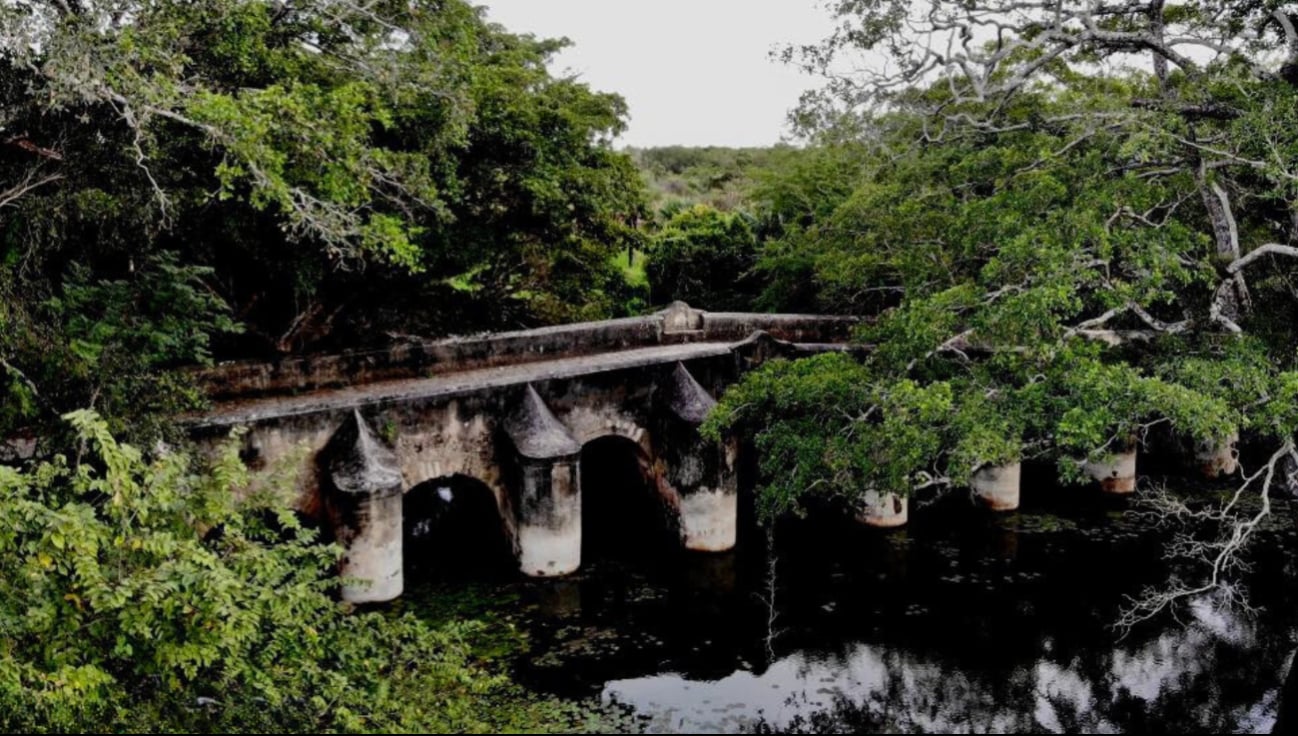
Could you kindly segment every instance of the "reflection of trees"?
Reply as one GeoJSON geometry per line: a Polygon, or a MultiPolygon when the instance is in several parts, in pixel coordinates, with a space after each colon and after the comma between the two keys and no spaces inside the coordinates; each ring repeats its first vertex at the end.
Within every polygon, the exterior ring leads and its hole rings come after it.
{"type": "Polygon", "coordinates": [[[1111,646],[1056,652],[1052,639],[1042,639],[1038,659],[1007,670],[953,665],[936,653],[884,645],[858,644],[847,658],[840,655],[801,663],[799,671],[808,683],[824,677],[860,682],[860,690],[838,694],[829,707],[800,712],[789,723],[762,723],[759,730],[822,733],[850,731],[948,732],[1105,732],[1120,731],[1229,732],[1267,727],[1275,710],[1279,677],[1288,656],[1288,647],[1261,638],[1266,627],[1201,600],[1193,606],[1193,621],[1111,646]]]}
{"type": "MultiPolygon", "coordinates": [[[[1265,729],[1273,717],[1289,650],[1295,592],[1273,582],[1294,579],[1291,554],[1258,554],[1252,579],[1260,581],[1253,601],[1266,607],[1255,619],[1219,609],[1207,598],[1188,608],[1183,623],[1169,619],[1133,629],[1121,641],[1110,627],[1124,597],[1168,572],[1158,557],[1158,538],[1125,517],[1027,518],[1021,533],[1008,532],[1002,519],[974,529],[965,507],[956,523],[917,522],[906,534],[869,535],[826,533],[822,525],[780,531],[777,592],[778,637],[770,654],[766,650],[771,611],[755,593],[769,593],[769,562],[759,542],[705,565],[673,557],[646,568],[592,566],[574,582],[582,590],[580,612],[559,622],[567,629],[580,622],[581,640],[596,635],[616,638],[616,657],[601,644],[570,653],[535,679],[579,679],[586,694],[611,690],[648,711],[713,725],[718,718],[731,725],[762,709],[770,718],[767,730],[828,731],[1229,731],[1265,729]]],[[[571,641],[538,637],[538,651],[568,647],[571,641]]]]}
{"type": "Polygon", "coordinates": [[[1287,676],[1278,696],[1279,701],[1276,710],[1276,718],[1271,732],[1277,734],[1292,733],[1298,726],[1298,668],[1293,667],[1298,661],[1298,653],[1292,656],[1287,676]]]}
{"type": "MultiPolygon", "coordinates": [[[[844,586],[815,598],[804,594],[828,586],[830,578],[802,579],[803,595],[787,595],[786,601],[834,599],[841,621],[868,621],[869,630],[847,628],[824,636],[825,621],[810,610],[789,617],[795,629],[821,632],[821,639],[791,635],[783,652],[797,651],[801,682],[834,681],[843,692],[829,704],[786,709],[768,725],[784,728],[791,713],[800,714],[787,728],[804,732],[855,730],[928,731],[1167,731],[1211,732],[1265,729],[1273,718],[1291,644],[1293,596],[1273,581],[1292,579],[1291,559],[1283,555],[1259,555],[1252,580],[1271,582],[1254,592],[1255,601],[1267,605],[1255,618],[1227,609],[1206,596],[1195,600],[1180,621],[1168,618],[1132,631],[1121,641],[1109,626],[1124,596],[1168,572],[1157,559],[1158,538],[1124,517],[1081,521],[1069,531],[1017,535],[1010,554],[996,554],[1006,548],[1001,526],[964,534],[913,528],[904,554],[905,572],[897,577],[887,549],[857,548],[857,566],[844,586]],[[836,633],[848,644],[823,644],[836,633]]],[[[824,556],[842,557],[848,550],[827,549],[824,556]]]]}

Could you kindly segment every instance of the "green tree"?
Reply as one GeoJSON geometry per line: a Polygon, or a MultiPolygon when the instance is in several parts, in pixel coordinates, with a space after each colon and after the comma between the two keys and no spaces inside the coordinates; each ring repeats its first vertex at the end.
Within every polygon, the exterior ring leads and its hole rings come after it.
{"type": "Polygon", "coordinates": [[[761,306],[775,311],[800,312],[854,313],[869,310],[862,304],[843,304],[837,295],[819,283],[817,263],[833,258],[834,248],[825,247],[837,234],[830,225],[830,217],[851,195],[873,160],[871,148],[854,141],[831,141],[822,137],[813,147],[779,150],[769,164],[755,173],[755,184],[751,192],[752,206],[759,223],[757,230],[761,241],[757,270],[765,286],[759,300],[761,306]]]}
{"type": "Polygon", "coordinates": [[[294,485],[275,475],[249,476],[232,442],[209,468],[178,452],[149,460],[137,449],[117,442],[97,415],[83,410],[68,417],[85,449],[75,458],[60,456],[22,471],[0,465],[0,695],[0,728],[10,731],[392,732],[494,732],[582,726],[585,717],[576,709],[531,696],[474,659],[470,642],[479,625],[461,621],[435,629],[411,615],[351,612],[332,596],[338,547],[321,542],[287,505],[294,485]]]}
{"type": "Polygon", "coordinates": [[[718,311],[749,309],[758,289],[751,273],[756,258],[757,242],[749,218],[739,213],[725,213],[704,205],[695,205],[676,214],[654,236],[649,248],[647,271],[651,289],[651,301],[657,305],[680,299],[700,308],[718,311]]]}
{"type": "MultiPolygon", "coordinates": [[[[827,449],[886,424],[890,396],[950,395],[950,420],[913,423],[923,433],[924,457],[908,457],[905,446],[880,455],[857,453],[844,493],[857,493],[897,477],[903,492],[942,476],[955,485],[971,463],[1010,456],[998,447],[1054,455],[1066,470],[1074,458],[1135,441],[1156,423],[1203,442],[1224,442],[1239,428],[1264,451],[1262,471],[1243,480],[1241,492],[1261,488],[1261,504],[1286,463],[1298,461],[1287,399],[1296,341],[1292,284],[1297,227],[1298,135],[1293,124],[1298,38],[1288,10],[1267,4],[1168,5],[1158,0],[1111,6],[1077,3],[936,2],[922,14],[911,13],[906,2],[832,2],[838,29],[823,43],[787,50],[786,58],[829,75],[831,85],[807,96],[795,118],[811,141],[829,147],[853,140],[867,153],[861,172],[820,199],[792,236],[764,254],[764,267],[809,275],[817,301],[871,317],[861,337],[874,347],[856,379],[872,386],[862,402],[790,429],[778,397],[841,381],[842,364],[814,364],[803,374],[774,366],[750,378],[721,402],[716,428],[746,423],[772,448],[787,442],[814,450],[766,466],[762,482],[780,487],[793,467],[832,467],[827,449]],[[841,74],[844,65],[862,50],[891,57],[888,75],[841,74]]],[[[1239,495],[1209,516],[1222,536],[1211,545],[1191,545],[1209,588],[1224,579],[1259,519],[1242,511],[1239,495]]],[[[1145,616],[1205,587],[1186,582],[1146,599],[1145,616]]],[[[781,497],[823,488],[834,476],[817,470],[781,497]]],[[[1204,520],[1179,501],[1166,507],[1170,517],[1204,520]]]]}
{"type": "Polygon", "coordinates": [[[610,150],[610,140],[625,125],[624,101],[547,72],[547,62],[564,43],[510,34],[463,1],[367,4],[231,0],[173,3],[23,0],[0,7],[0,287],[6,301],[0,347],[5,393],[6,433],[13,427],[94,402],[113,420],[148,390],[94,381],[93,376],[154,376],[150,382],[177,381],[162,374],[179,363],[383,344],[395,335],[455,333],[615,315],[625,307],[628,287],[612,256],[638,246],[644,188],[629,158],[610,150]],[[186,296],[169,316],[146,304],[149,293],[186,296]],[[102,356],[141,360],[83,367],[102,356]],[[144,297],[126,309],[126,291],[144,297]]]}
{"type": "Polygon", "coordinates": [[[795,149],[783,143],[769,148],[745,148],[669,146],[643,149],[630,149],[630,153],[648,184],[654,212],[660,220],[668,219],[680,209],[700,203],[727,212],[743,209],[746,205],[756,177],[771,167],[787,152],[795,149]]]}

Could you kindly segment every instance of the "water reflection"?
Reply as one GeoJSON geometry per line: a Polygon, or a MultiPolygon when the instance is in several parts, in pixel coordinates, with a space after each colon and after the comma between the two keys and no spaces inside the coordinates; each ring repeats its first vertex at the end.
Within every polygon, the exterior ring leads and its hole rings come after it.
{"type": "Polygon", "coordinates": [[[533,633],[533,655],[519,665],[522,678],[536,687],[568,695],[593,695],[630,705],[654,732],[799,731],[1003,732],[1126,731],[1230,732],[1270,730],[1294,643],[1293,559],[1283,543],[1265,544],[1255,561],[1255,616],[1225,609],[1214,599],[1202,598],[1184,610],[1181,624],[1168,619],[1138,628],[1122,639],[1109,627],[1124,597],[1168,574],[1155,539],[1120,509],[1056,504],[1005,517],[975,516],[959,505],[929,514],[902,533],[880,534],[825,523],[795,525],[779,533],[775,618],[765,602],[767,565],[760,538],[748,537],[735,554],[695,557],[657,548],[634,560],[595,561],[572,580],[522,582],[525,621],[533,633]]]}
{"type": "Polygon", "coordinates": [[[650,732],[733,732],[754,730],[817,732],[876,730],[915,732],[1113,732],[1138,730],[1267,732],[1274,723],[1278,690],[1276,669],[1285,666],[1284,657],[1253,659],[1247,653],[1257,647],[1256,624],[1218,611],[1207,600],[1193,606],[1193,620],[1184,628],[1168,630],[1138,646],[1052,657],[1053,641],[1041,641],[1041,660],[1006,670],[954,668],[940,656],[876,643],[856,642],[840,652],[797,651],[774,662],[762,672],[738,671],[714,681],[699,681],[672,673],[609,681],[602,692],[606,700],[627,704],[648,715],[650,732]]]}

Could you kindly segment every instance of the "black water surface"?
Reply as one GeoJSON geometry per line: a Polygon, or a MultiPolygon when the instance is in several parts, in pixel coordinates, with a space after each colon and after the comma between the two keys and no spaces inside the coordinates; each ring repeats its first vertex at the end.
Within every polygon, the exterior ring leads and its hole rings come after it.
{"type": "Polygon", "coordinates": [[[992,516],[955,497],[915,513],[905,529],[883,533],[831,518],[782,525],[775,535],[774,605],[765,536],[748,523],[734,552],[714,555],[682,553],[660,534],[644,530],[647,492],[629,466],[606,458],[583,469],[586,493],[606,496],[586,506],[585,564],[578,574],[559,580],[513,580],[506,584],[513,619],[530,633],[531,652],[515,665],[519,679],[533,688],[570,697],[596,696],[634,708],[651,732],[803,731],[986,732],[1265,732],[1271,729],[1298,634],[1298,540],[1289,521],[1273,525],[1257,549],[1248,581],[1255,613],[1229,610],[1212,598],[1197,599],[1176,618],[1164,617],[1122,636],[1110,627],[1127,596],[1168,579],[1160,538],[1122,502],[1074,489],[1026,486],[1020,512],[992,516]],[[613,533],[630,515],[641,525],[629,534],[613,533]]]}

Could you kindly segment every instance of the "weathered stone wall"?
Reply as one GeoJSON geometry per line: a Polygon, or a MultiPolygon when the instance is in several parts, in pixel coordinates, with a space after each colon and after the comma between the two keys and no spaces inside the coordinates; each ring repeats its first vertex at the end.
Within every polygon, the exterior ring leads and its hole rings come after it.
{"type": "Polygon", "coordinates": [[[197,377],[207,395],[216,400],[290,394],[361,384],[602,353],[635,348],[680,343],[743,340],[756,331],[765,331],[776,339],[795,343],[845,343],[857,322],[855,318],[812,315],[709,313],[678,303],[661,312],[647,316],[441,340],[404,343],[383,350],[291,358],[276,362],[235,362],[197,372],[197,377]]]}
{"type": "MultiPolygon", "coordinates": [[[[304,509],[312,510],[319,480],[313,459],[322,451],[335,432],[358,410],[380,438],[393,447],[408,488],[429,480],[457,474],[479,479],[503,499],[501,424],[519,402],[527,385],[470,389],[447,395],[360,407],[332,406],[326,402],[308,412],[264,417],[245,423],[246,431],[242,438],[243,456],[250,466],[258,469],[287,464],[298,469],[304,509]]],[[[675,368],[669,364],[532,383],[535,389],[580,445],[608,435],[625,436],[652,454],[649,430],[655,384],[675,368]]],[[[737,371],[733,357],[722,356],[690,362],[690,370],[714,397],[733,379],[737,371]]],[[[203,443],[219,443],[233,426],[216,424],[194,428],[193,435],[203,443]]]]}

